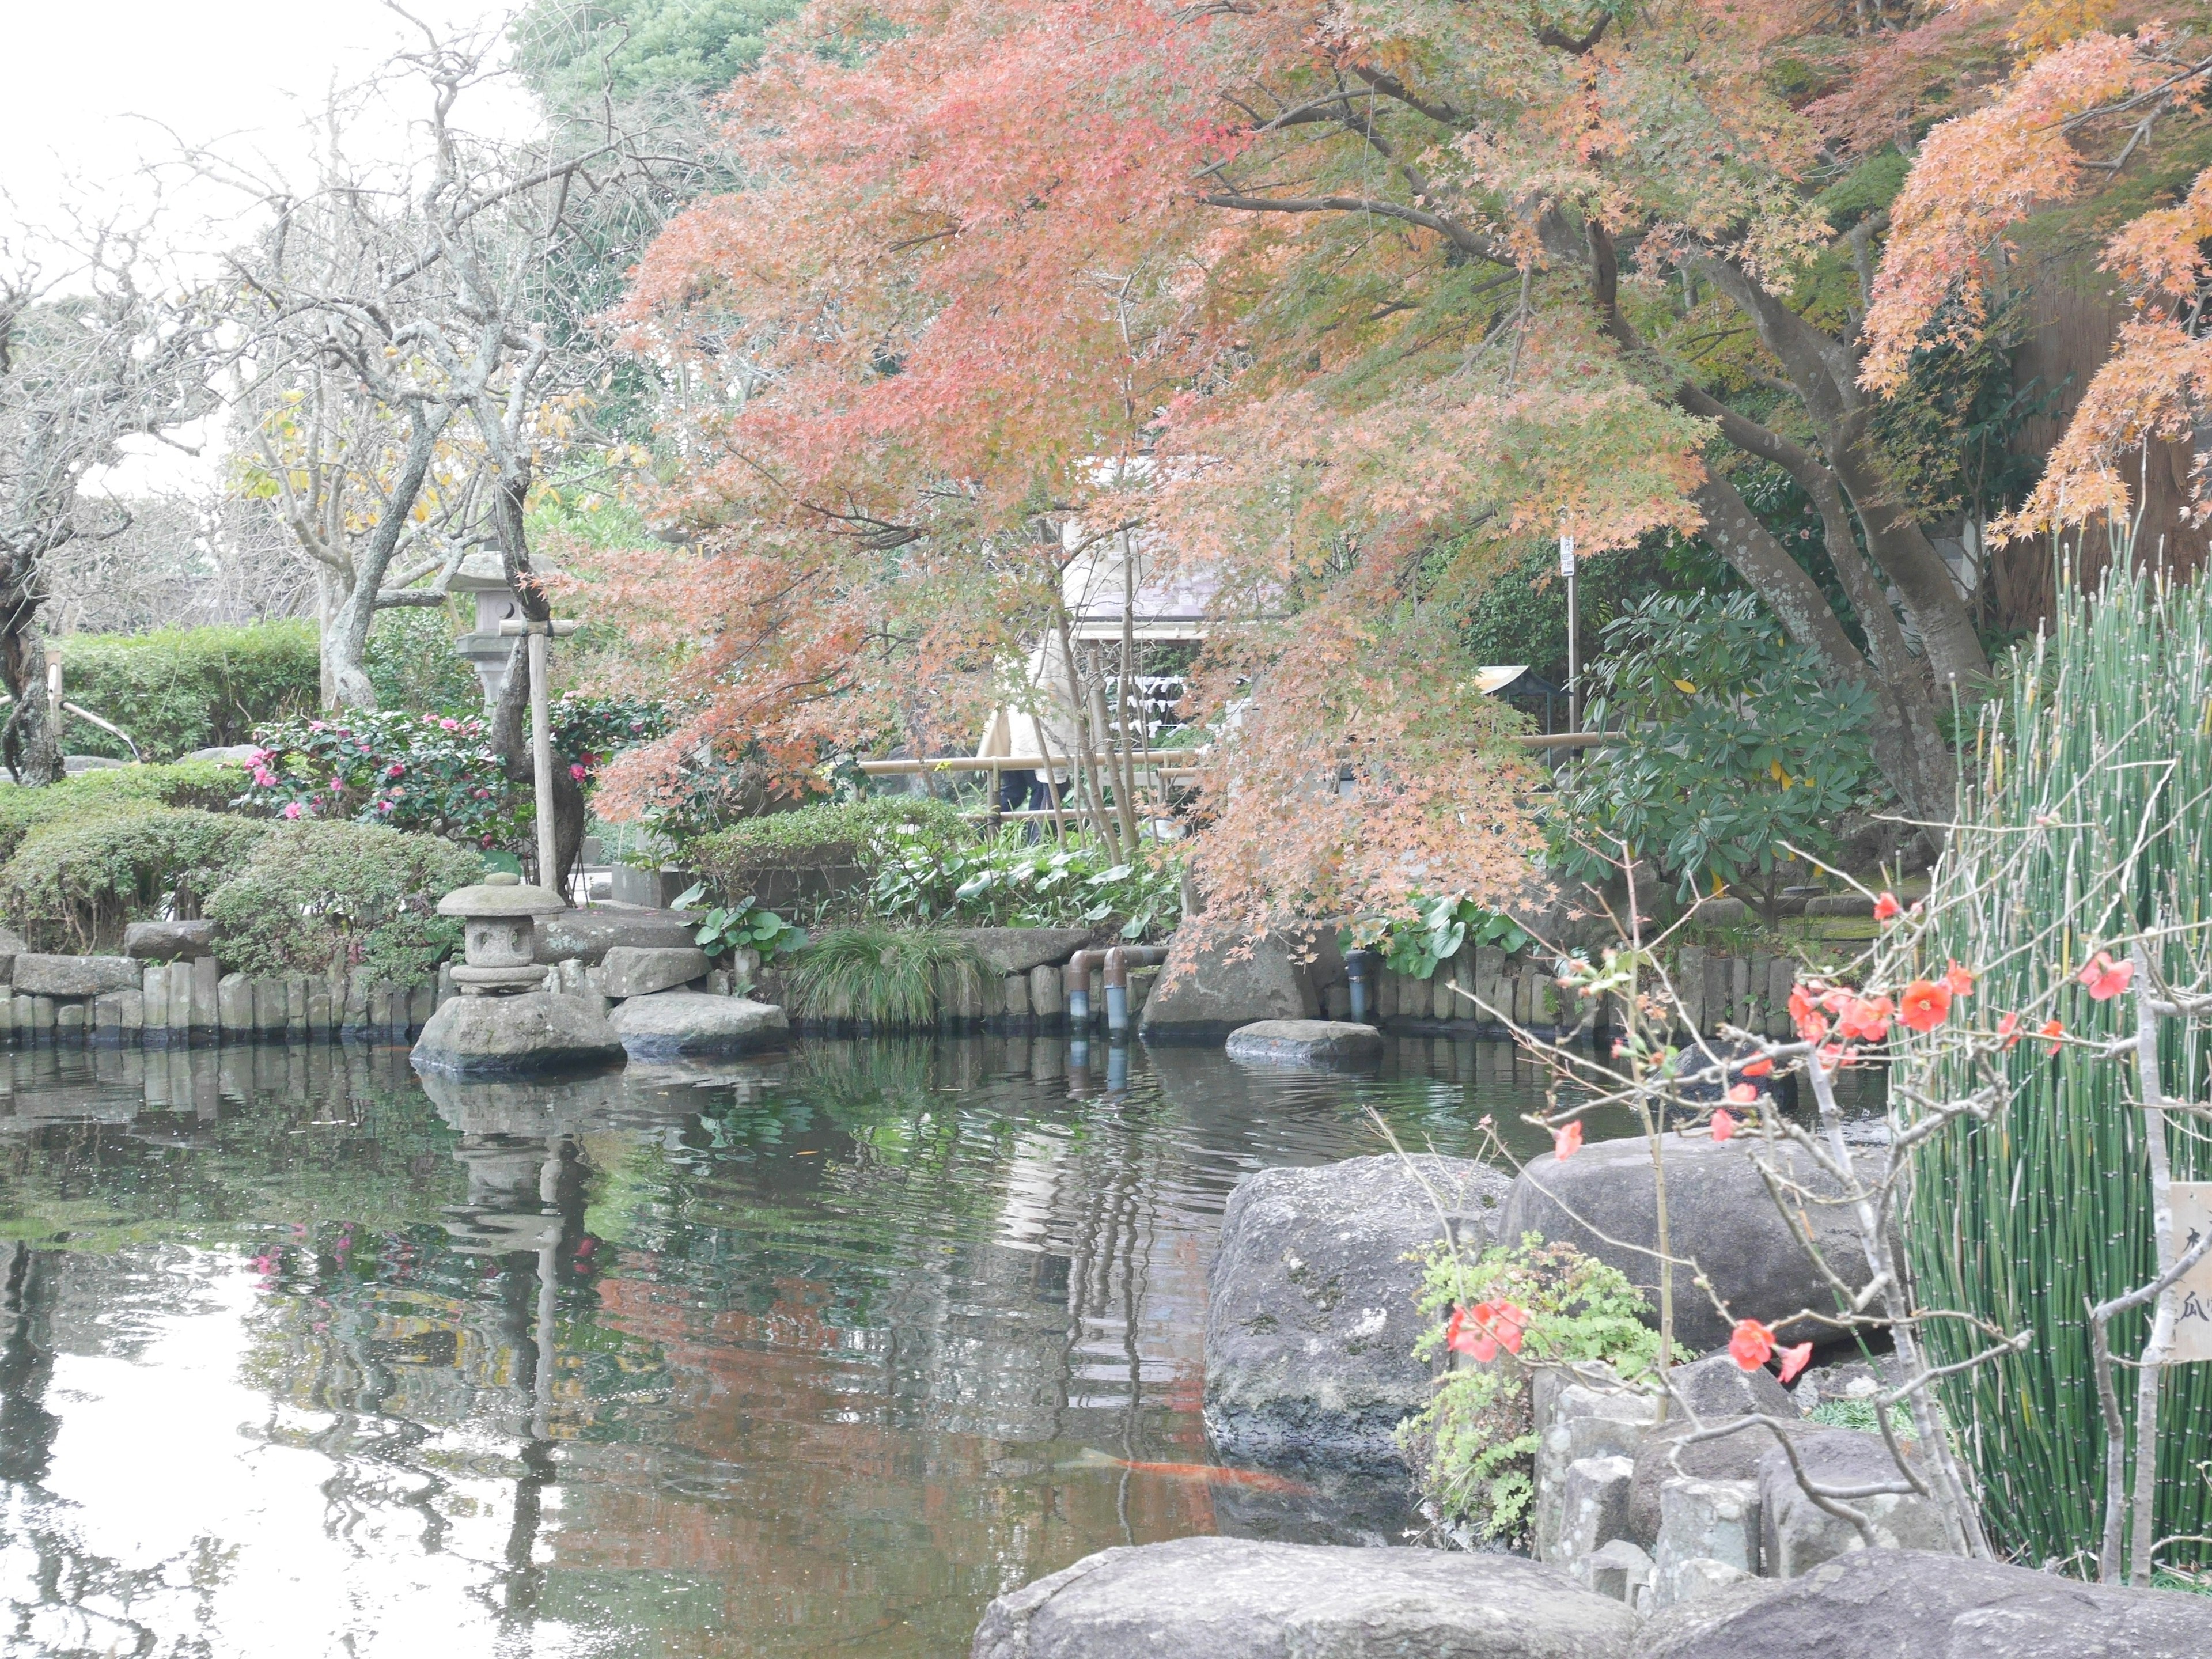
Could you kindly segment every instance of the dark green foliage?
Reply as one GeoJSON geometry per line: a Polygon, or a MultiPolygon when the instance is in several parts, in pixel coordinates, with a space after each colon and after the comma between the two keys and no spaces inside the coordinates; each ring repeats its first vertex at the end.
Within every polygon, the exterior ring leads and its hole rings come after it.
{"type": "MultiPolygon", "coordinates": [[[[76,635],[61,641],[65,697],[128,732],[148,762],[169,761],[196,749],[249,742],[255,725],[316,708],[319,699],[319,664],[315,629],[312,622],[288,620],[252,624],[164,630],[134,635],[76,635]]],[[[64,745],[70,752],[130,757],[119,739],[73,716],[64,722],[64,745]]]]}
{"type": "Polygon", "coordinates": [[[1587,726],[1623,732],[1621,745],[1588,751],[1560,790],[1554,853],[1569,872],[1602,881],[1623,842],[1633,856],[1653,858],[1687,897],[1717,884],[1741,884],[1771,913],[1778,896],[1784,842],[1810,851],[1832,848],[1834,824],[1873,773],[1867,737],[1873,698],[1863,687],[1828,682],[1809,652],[1794,645],[1753,596],[1655,596],[1607,629],[1606,653],[1592,673],[1587,726]]]}
{"type": "Polygon", "coordinates": [[[204,895],[244,864],[267,827],[256,821],[191,809],[139,806],[106,817],[53,824],[30,836],[0,870],[0,913],[36,950],[73,952],[112,950],[119,945],[125,923],[164,916],[196,917],[204,895]]]}
{"type": "Polygon", "coordinates": [[[1984,520],[2017,505],[2040,475],[2040,461],[2014,443],[2027,421],[2051,414],[2057,392],[2034,384],[2015,389],[2012,380],[2010,333],[2020,319],[2002,315],[1978,328],[1961,330],[1972,337],[1965,346],[1940,337],[1954,319],[1947,312],[1929,324],[1928,343],[1911,354],[1906,386],[1875,404],[1869,430],[1884,459],[1892,486],[1924,523],[1965,512],[1984,520]]]}
{"type": "Polygon", "coordinates": [[[472,668],[454,653],[454,642],[462,629],[452,608],[409,606],[382,611],[374,619],[366,645],[363,665],[382,708],[444,714],[480,714],[483,708],[483,687],[472,668]]]}
{"type": "MultiPolygon", "coordinates": [[[[1475,595],[1468,611],[1464,633],[1471,656],[1485,665],[1525,664],[1538,676],[1563,689],[1566,680],[1566,611],[1565,582],[1559,574],[1557,553],[1546,550],[1500,573],[1475,595]]],[[[1737,585],[1724,566],[1711,573],[1679,568],[1688,549],[1669,549],[1656,536],[1636,547],[1583,560],[1579,569],[1577,601],[1583,659],[1589,662],[1604,627],[1653,592],[1700,586],[1698,577],[1713,574],[1725,587],[1737,585]]],[[[1563,704],[1554,711],[1562,726],[1567,715],[1563,704]]]]}
{"type": "Polygon", "coordinates": [[[795,959],[791,979],[799,1014],[807,1018],[863,1022],[881,1026],[912,1026],[933,1023],[939,1012],[940,977],[948,973],[980,975],[980,963],[971,946],[935,930],[854,927],[830,930],[807,945],[795,959]]]}
{"type": "MultiPolygon", "coordinates": [[[[2027,1352],[1949,1379],[1943,1401],[1984,1492],[1983,1515],[1996,1549],[2033,1563],[2094,1557],[2101,1526],[2106,1442],[2094,1389],[2083,1299],[2104,1301],[2156,1276],[2146,1140],[2130,1067],[2087,1046],[2135,1035],[2136,995],[2095,1003],[2073,977],[2093,950],[2154,927],[2150,957],[2171,985],[2195,988],[2207,981],[2206,916],[2212,914],[2212,595],[2201,580],[2165,597],[2123,575],[2091,602],[2063,580],[2051,634],[2016,656],[2005,693],[1989,704],[1970,751],[1960,816],[1935,873],[1919,966],[1930,972],[1955,957],[1979,975],[1972,1007],[1984,1026],[2013,1011],[2028,1030],[2053,1016],[2085,1044],[2051,1055],[2037,1042],[1970,1062],[1960,1048],[1907,1046],[1895,1064],[1893,1100],[1950,1102],[1988,1088],[2008,1103],[1985,1127],[1964,1121],[1935,1135],[1914,1166],[1905,1238],[1919,1304],[1988,1323],[1935,1318],[1923,1325],[1936,1363],[1957,1364],[1988,1346],[1983,1329],[2033,1333],[2027,1352]]],[[[2166,1370],[2159,1425],[2155,1535],[2180,1540],[2160,1553],[2165,1565],[2204,1565],[2212,1528],[2212,1366],[2190,1363],[2166,1370]]],[[[2212,1037],[2203,1021],[2164,1020],[2160,1063],[2169,1099],[2203,1102],[2212,1074],[2212,1037]]],[[[2176,1181],[2212,1180],[2212,1142],[2185,1118],[2167,1133],[2176,1181]]],[[[2141,1352],[2148,1321],[2141,1309],[2112,1322],[2112,1348],[2124,1359],[2141,1352]]],[[[2124,1419],[2135,1419],[2136,1375],[2123,1370],[2118,1384],[2124,1419]]]]}
{"type": "Polygon", "coordinates": [[[596,114],[603,87],[618,101],[658,93],[694,97],[719,91],[759,60],[766,31],[798,11],[798,0],[537,0],[513,26],[516,64],[527,82],[553,109],[568,114],[596,114]]]}
{"type": "Polygon", "coordinates": [[[238,766],[207,762],[190,762],[162,766],[133,766],[88,772],[43,787],[0,787],[0,862],[11,859],[27,836],[44,827],[75,820],[93,820],[162,806],[194,807],[213,811],[227,806],[242,787],[246,773],[238,766]]]}
{"type": "Polygon", "coordinates": [[[709,890],[726,902],[765,896],[772,873],[794,875],[802,885],[864,889],[873,880],[884,854],[878,849],[894,824],[925,824],[949,835],[963,832],[957,811],[946,803],[919,796],[886,796],[821,804],[747,819],[690,841],[683,851],[686,863],[706,878],[709,890]]]}
{"type": "Polygon", "coordinates": [[[957,921],[969,926],[1093,927],[1118,922],[1122,937],[1134,941],[1171,933],[1181,915],[1181,864],[1174,856],[1156,847],[1130,862],[1118,862],[1097,842],[1079,842],[1063,848],[1050,839],[1028,840],[1016,830],[983,836],[963,821],[894,823],[875,842],[871,901],[876,914],[923,921],[957,921]]]}
{"type": "Polygon", "coordinates": [[[271,825],[243,865],[207,898],[204,911],[217,925],[220,952],[227,967],[254,975],[295,970],[319,975],[333,967],[365,966],[379,977],[410,984],[423,981],[460,944],[460,923],[435,915],[435,903],[446,893],[476,879],[483,867],[477,853],[434,836],[406,834],[374,825],[326,821],[271,825]]]}

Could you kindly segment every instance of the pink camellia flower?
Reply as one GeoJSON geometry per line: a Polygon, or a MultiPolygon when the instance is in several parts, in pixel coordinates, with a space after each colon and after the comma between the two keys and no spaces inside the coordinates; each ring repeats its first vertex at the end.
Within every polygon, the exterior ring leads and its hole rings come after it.
{"type": "Polygon", "coordinates": [[[326,723],[319,720],[309,721],[308,728],[311,732],[321,732],[326,729],[326,723]]]}
{"type": "Polygon", "coordinates": [[[404,764],[394,762],[386,770],[386,775],[389,778],[398,778],[404,775],[405,770],[404,764]]]}
{"type": "Polygon", "coordinates": [[[256,766],[251,774],[253,783],[258,787],[274,787],[276,781],[276,775],[266,767],[256,766]]]}
{"type": "Polygon", "coordinates": [[[569,774],[573,780],[580,782],[588,775],[587,769],[582,763],[572,763],[569,769],[569,774]]]}
{"type": "Polygon", "coordinates": [[[301,816],[302,809],[301,803],[295,801],[287,804],[280,815],[287,820],[296,820],[301,816]]]}
{"type": "Polygon", "coordinates": [[[388,814],[392,811],[394,803],[390,799],[378,800],[377,810],[380,812],[388,814]]]}
{"type": "Polygon", "coordinates": [[[449,732],[458,729],[460,725],[459,721],[451,717],[442,717],[438,722],[441,728],[449,732]]]}

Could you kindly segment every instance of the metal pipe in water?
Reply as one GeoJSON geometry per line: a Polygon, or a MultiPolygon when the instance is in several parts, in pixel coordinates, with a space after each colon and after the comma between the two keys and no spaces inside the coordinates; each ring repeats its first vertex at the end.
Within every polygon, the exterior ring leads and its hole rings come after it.
{"type": "Polygon", "coordinates": [[[1362,949],[1345,952],[1344,958],[1346,969],[1351,1021],[1361,1024],[1370,1023],[1370,1012],[1372,1006],[1371,984],[1373,960],[1370,953],[1362,949]]]}
{"type": "Polygon", "coordinates": [[[1130,1028],[1127,983],[1128,970],[1133,967],[1157,965],[1164,961],[1168,951],[1164,946],[1115,945],[1108,949],[1103,955],[1103,987],[1109,1040],[1125,1041],[1130,1028]]]}

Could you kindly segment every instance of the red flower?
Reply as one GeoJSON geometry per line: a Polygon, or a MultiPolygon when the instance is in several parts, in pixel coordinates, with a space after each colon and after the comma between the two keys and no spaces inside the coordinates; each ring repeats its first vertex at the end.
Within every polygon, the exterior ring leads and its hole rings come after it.
{"type": "Polygon", "coordinates": [[[1855,1050],[1847,1045],[1832,1042],[1818,1049],[1818,1058],[1824,1069],[1832,1073],[1851,1064],[1855,1057],[1855,1050]]]}
{"type": "Polygon", "coordinates": [[[1952,993],[1943,985],[1926,980],[1917,980],[1909,984],[1901,994],[1899,1019],[1908,1027],[1925,1035],[1948,1018],[1952,993]]]}
{"type": "Polygon", "coordinates": [[[1855,999],[1844,1006],[1839,1023],[1839,1032],[1844,1037],[1854,1041],[1879,1042],[1886,1038],[1890,1021],[1897,1011],[1888,996],[1881,996],[1871,999],[1855,999]]]}
{"type": "Polygon", "coordinates": [[[2020,1039],[2018,1014],[2008,1012],[1999,1021],[1996,1033],[2005,1040],[2002,1046],[2008,1050],[2016,1045],[2020,1039]]]}
{"type": "Polygon", "coordinates": [[[1735,1119],[1724,1109],[1717,1109],[1713,1114],[1711,1122],[1711,1138],[1717,1143],[1726,1141],[1732,1137],[1737,1126],[1735,1119]]]}
{"type": "Polygon", "coordinates": [[[1876,900],[1872,912],[1875,921],[1887,923],[1903,913],[1903,908],[1893,892],[1884,890],[1876,900]]]}
{"type": "Polygon", "coordinates": [[[2076,978],[2086,987],[2092,1000],[2100,1002],[2111,1000],[2125,991],[2130,981],[2134,968],[2133,961],[2116,963],[2108,952],[2100,951],[2081,971],[2076,978]]]}
{"type": "Polygon", "coordinates": [[[1964,998],[1972,994],[1975,982],[1974,975],[1954,959],[1951,959],[1942,981],[1954,998],[1964,998]]]}
{"type": "Polygon", "coordinates": [[[1785,1384],[1792,1381],[1804,1368],[1812,1356],[1813,1344],[1809,1340],[1781,1351],[1782,1364],[1779,1369],[1779,1380],[1785,1384]]]}
{"type": "Polygon", "coordinates": [[[1774,1333],[1768,1328],[1756,1320],[1744,1319],[1736,1323],[1729,1345],[1729,1354],[1740,1369],[1747,1371],[1763,1367],[1775,1350],[1774,1333]]]}
{"type": "Polygon", "coordinates": [[[1761,1078],[1771,1075],[1774,1071],[1774,1061],[1771,1057],[1762,1055],[1746,1064],[1741,1069],[1740,1074],[1744,1077],[1761,1078]]]}
{"type": "Polygon", "coordinates": [[[1728,1091],[1728,1098],[1731,1103],[1741,1105],[1747,1105],[1755,1103],[1759,1096],[1756,1085],[1747,1083],[1740,1083],[1731,1087],[1728,1091]]]}
{"type": "Polygon", "coordinates": [[[1818,1042],[1827,1035],[1829,1022],[1816,1010],[1816,1006],[1804,985],[1796,985],[1791,990],[1788,1005],[1798,1036],[1804,1041],[1818,1042]]]}
{"type": "Polygon", "coordinates": [[[2054,1018],[2048,1020],[2039,1029],[2039,1035],[2048,1040],[2046,1052],[2048,1055],[2055,1056],[2059,1053],[2062,1044],[2060,1040],[2064,1036],[2064,1029],[2060,1021],[2054,1018]]]}
{"type": "Polygon", "coordinates": [[[1555,1158],[1563,1161],[1572,1155],[1582,1147],[1583,1138],[1583,1126],[1580,1120],[1577,1120],[1554,1131],[1555,1158]]]}
{"type": "Polygon", "coordinates": [[[1521,1350],[1528,1316],[1526,1310],[1505,1299],[1480,1303],[1471,1310],[1455,1309],[1446,1328],[1446,1346],[1486,1363],[1494,1358],[1500,1347],[1516,1355],[1521,1350]]]}

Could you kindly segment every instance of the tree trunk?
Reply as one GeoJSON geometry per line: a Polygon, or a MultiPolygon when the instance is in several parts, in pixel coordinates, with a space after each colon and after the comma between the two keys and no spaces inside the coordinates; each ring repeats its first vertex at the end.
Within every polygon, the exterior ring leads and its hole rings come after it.
{"type": "Polygon", "coordinates": [[[3,678],[12,702],[5,726],[0,726],[0,758],[18,784],[46,785],[64,776],[59,738],[47,702],[47,660],[37,611],[45,595],[31,582],[21,586],[0,615],[0,678],[3,678]]]}
{"type": "Polygon", "coordinates": [[[373,621],[373,609],[363,617],[362,592],[343,574],[325,568],[318,570],[319,606],[324,618],[319,631],[320,672],[325,708],[376,710],[380,701],[364,665],[368,622],[373,621]]]}

